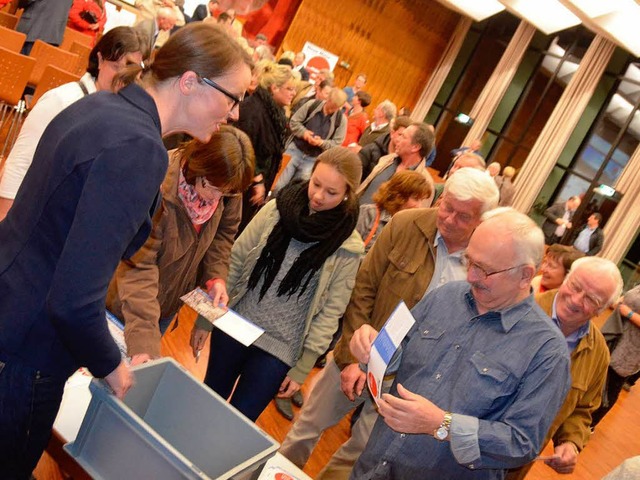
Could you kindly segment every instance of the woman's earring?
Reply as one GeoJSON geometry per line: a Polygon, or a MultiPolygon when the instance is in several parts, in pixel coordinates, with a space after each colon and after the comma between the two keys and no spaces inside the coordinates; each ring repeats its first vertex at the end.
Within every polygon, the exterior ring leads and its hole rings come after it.
{"type": "Polygon", "coordinates": [[[343,201],[347,201],[348,200],[348,196],[345,196],[343,201]]]}

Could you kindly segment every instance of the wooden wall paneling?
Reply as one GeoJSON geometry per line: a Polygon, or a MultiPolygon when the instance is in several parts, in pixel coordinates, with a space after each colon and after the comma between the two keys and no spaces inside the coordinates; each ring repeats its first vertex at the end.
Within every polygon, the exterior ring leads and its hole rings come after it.
{"type": "Polygon", "coordinates": [[[357,74],[364,71],[368,76],[367,90],[372,96],[374,105],[387,98],[393,101],[398,107],[405,106],[413,107],[443,52],[456,26],[460,16],[437,3],[426,0],[355,0],[341,4],[326,0],[303,0],[283,41],[283,49],[299,51],[307,40],[339,56],[339,61],[346,61],[351,67],[346,69],[338,65],[334,70],[337,85],[341,87],[352,84],[357,74]]]}

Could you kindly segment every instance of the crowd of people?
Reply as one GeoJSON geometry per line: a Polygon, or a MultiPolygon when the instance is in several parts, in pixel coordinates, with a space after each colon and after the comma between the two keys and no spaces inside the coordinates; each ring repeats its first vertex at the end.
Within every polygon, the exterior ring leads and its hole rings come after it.
{"type": "Polygon", "coordinates": [[[181,307],[180,297],[199,286],[209,294],[214,305],[232,309],[265,331],[248,347],[198,316],[188,345],[196,358],[208,341],[210,352],[204,383],[254,422],[273,398],[295,399],[317,361],[330,352],[279,452],[302,469],[325,430],[358,407],[350,437],[331,458],[317,478],[337,479],[436,478],[523,479],[546,442],[553,441],[554,455],[545,462],[559,473],[572,473],[593,429],[614,404],[624,383],[640,370],[640,304],[637,287],[622,296],[622,278],[616,264],[596,256],[603,246],[602,214],[592,211],[583,229],[571,224],[582,198],[574,196],[547,209],[543,227],[513,208],[515,168],[485,163],[480,141],[454,151],[444,182],[429,170],[437,149],[435,128],[401,113],[390,99],[377,104],[369,120],[368,75],[356,74],[353,85],[338,88],[330,71],[307,72],[303,53],[285,52],[277,62],[264,42],[250,47],[233,12],[220,10],[216,0],[198,7],[190,19],[174,0],[138,2],[152,17],[135,27],[117,27],[101,35],[100,0],[68,2],[69,22],[97,35],[83,79],[48,91],[29,114],[0,179],[0,473],[10,478],[29,478],[48,441],[67,378],[82,365],[106,382],[121,399],[134,383],[129,367],[161,357],[160,340],[181,307]],[[375,337],[401,301],[410,307],[415,323],[390,361],[378,401],[368,392],[366,370],[375,337]],[[122,358],[105,324],[105,308],[122,320],[130,363],[122,358]],[[592,320],[612,306],[614,312],[601,333],[592,320]],[[180,134],[179,146],[168,151],[162,139],[180,134]],[[83,25],[91,17],[77,12],[87,2],[98,21],[83,25]]]}

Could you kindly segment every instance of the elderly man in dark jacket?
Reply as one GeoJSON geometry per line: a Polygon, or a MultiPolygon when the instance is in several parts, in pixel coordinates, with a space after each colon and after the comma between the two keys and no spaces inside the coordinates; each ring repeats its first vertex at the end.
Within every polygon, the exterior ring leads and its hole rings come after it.
{"type": "Polygon", "coordinates": [[[550,207],[544,212],[545,220],[541,227],[545,237],[545,244],[550,245],[559,242],[562,236],[573,227],[571,220],[581,202],[579,196],[572,196],[564,203],[557,203],[550,207]]]}

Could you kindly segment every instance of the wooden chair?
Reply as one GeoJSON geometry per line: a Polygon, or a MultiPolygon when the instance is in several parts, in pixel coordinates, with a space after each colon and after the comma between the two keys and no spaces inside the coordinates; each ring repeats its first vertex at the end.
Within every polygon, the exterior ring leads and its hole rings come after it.
{"type": "Polygon", "coordinates": [[[54,65],[61,69],[71,72],[74,72],[78,63],[78,55],[69,52],[48,44],[40,40],[36,40],[29,56],[36,60],[36,64],[27,83],[32,86],[37,87],[47,65],[54,65]]]}
{"type": "Polygon", "coordinates": [[[17,31],[6,27],[0,26],[0,47],[2,47],[17,53],[19,54],[26,39],[26,34],[17,31]]]}
{"type": "Polygon", "coordinates": [[[92,48],[94,41],[93,37],[87,35],[70,28],[66,27],[62,42],[60,46],[61,49],[69,51],[73,43],[75,42],[92,48]]]}
{"type": "Polygon", "coordinates": [[[10,29],[15,29],[19,20],[19,17],[3,11],[0,11],[0,25],[10,29]]]}
{"type": "Polygon", "coordinates": [[[53,65],[47,65],[44,71],[41,79],[31,99],[27,103],[27,107],[28,109],[32,108],[41,96],[48,91],[63,84],[79,80],[80,76],[74,73],[63,70],[53,65]]]}
{"type": "Polygon", "coordinates": [[[78,61],[76,67],[73,71],[77,74],[81,76],[85,73],[88,66],[89,57],[92,50],[92,48],[74,41],[71,46],[69,50],[72,53],[78,55],[78,61]]]}
{"type": "Polygon", "coordinates": [[[16,53],[4,48],[0,47],[0,92],[0,132],[8,126],[6,133],[4,144],[0,153],[0,161],[4,158],[5,153],[12,147],[22,124],[25,108],[24,101],[21,99],[31,73],[35,66],[35,59],[16,53]],[[3,73],[10,72],[10,74],[3,73]]]}

